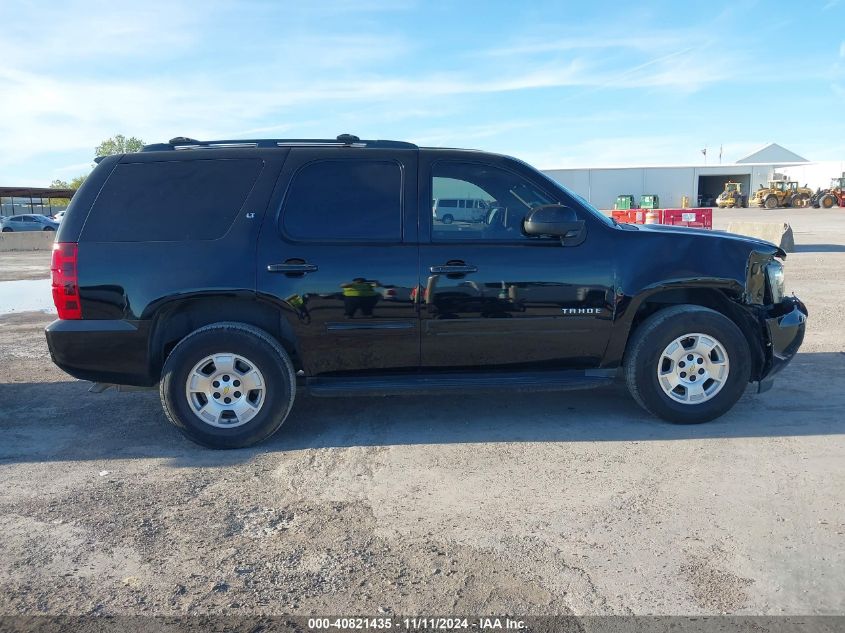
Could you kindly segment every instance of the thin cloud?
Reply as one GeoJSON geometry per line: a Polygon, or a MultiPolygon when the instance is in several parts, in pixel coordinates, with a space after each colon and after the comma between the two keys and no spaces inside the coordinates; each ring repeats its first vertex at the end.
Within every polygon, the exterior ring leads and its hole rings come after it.
{"type": "Polygon", "coordinates": [[[465,145],[470,144],[471,141],[489,138],[508,132],[537,126],[540,122],[521,120],[497,122],[493,124],[473,126],[457,129],[450,127],[431,130],[414,137],[414,141],[420,145],[430,145],[434,146],[445,145],[454,145],[458,143],[465,145]]]}
{"type": "Polygon", "coordinates": [[[32,138],[50,136],[53,150],[88,148],[92,134],[109,136],[113,129],[123,129],[131,121],[133,133],[142,134],[176,128],[182,129],[221,130],[221,121],[226,121],[230,130],[290,130],[290,125],[263,126],[250,123],[294,107],[325,103],[416,103],[417,107],[441,98],[571,87],[602,87],[674,86],[685,85],[685,75],[664,65],[679,53],[639,65],[622,75],[601,75],[578,63],[491,78],[456,73],[425,76],[407,79],[375,78],[305,83],[295,87],[276,88],[272,82],[236,92],[208,77],[186,79],[150,79],[118,82],[106,80],[71,80],[33,73],[0,70],[0,80],[13,87],[11,99],[0,102],[0,131],[4,138],[4,150],[18,157],[22,152],[31,156],[42,144],[33,144],[32,138]],[[657,72],[649,75],[642,71],[662,63],[657,72]]]}
{"type": "MultiPolygon", "coordinates": [[[[46,181],[89,159],[97,142],[119,132],[152,142],[183,134],[199,138],[266,136],[320,137],[348,130],[361,136],[405,138],[428,144],[469,145],[536,158],[539,164],[554,166],[564,159],[594,164],[616,160],[618,150],[603,147],[626,137],[645,146],[664,135],[652,157],[685,155],[686,142],[700,150],[701,139],[684,140],[688,129],[707,125],[743,133],[751,121],[772,125],[772,119],[810,107],[834,133],[841,125],[831,104],[842,97],[845,44],[835,32],[825,42],[826,55],[804,48],[772,72],[769,27],[747,33],[742,26],[754,4],[740,1],[713,7],[713,18],[675,29],[666,24],[692,24],[671,7],[663,17],[633,4],[609,19],[593,17],[578,23],[554,15],[538,24],[534,9],[509,9],[491,2],[483,30],[463,38],[459,22],[474,13],[463,5],[439,6],[393,0],[330,0],[318,3],[250,3],[157,1],[128,5],[107,0],[71,0],[59,20],[43,20],[44,10],[38,3],[10,0],[1,4],[0,80],[5,96],[0,102],[0,176],[46,181]],[[777,76],[793,76],[802,88],[779,96],[777,114],[744,98],[770,90],[782,94],[777,76]],[[624,133],[641,125],[651,126],[639,140],[624,133]],[[708,108],[725,113],[728,100],[732,106],[724,121],[714,121],[708,108]],[[650,119],[651,110],[660,110],[661,122],[650,119]],[[606,120],[589,120],[581,115],[607,116],[606,120]],[[584,144],[584,136],[597,138],[596,145],[584,144]]],[[[795,115],[803,129],[813,130],[813,122],[795,115]]]]}
{"type": "Polygon", "coordinates": [[[508,74],[497,72],[495,77],[459,73],[428,75],[415,78],[372,77],[339,81],[316,81],[278,87],[272,82],[250,82],[251,87],[236,91],[212,78],[201,76],[187,79],[159,78],[120,81],[64,79],[47,75],[17,71],[0,70],[0,81],[11,87],[11,98],[0,102],[0,134],[4,139],[0,165],[48,151],[89,150],[93,139],[106,138],[118,130],[151,139],[165,137],[174,130],[189,132],[193,135],[215,136],[241,130],[286,132],[294,128],[286,122],[270,126],[255,124],[268,118],[280,118],[291,109],[326,104],[392,104],[397,111],[411,104],[417,109],[427,104],[431,108],[439,99],[579,87],[604,89],[612,85],[617,88],[664,87],[688,89],[722,77],[699,74],[692,85],[689,74],[669,65],[681,52],[641,64],[622,74],[603,74],[577,63],[508,74]]]}
{"type": "Polygon", "coordinates": [[[90,170],[92,166],[92,162],[85,162],[81,163],[76,163],[55,168],[54,172],[61,174],[71,174],[76,175],[81,173],[85,173],[90,170]]]}
{"type": "Polygon", "coordinates": [[[655,49],[651,39],[625,39],[617,40],[612,37],[597,38],[593,37],[582,37],[572,38],[564,37],[557,40],[501,46],[480,51],[474,55],[480,57],[502,57],[546,55],[552,53],[579,51],[612,50],[629,49],[645,51],[655,49]]]}

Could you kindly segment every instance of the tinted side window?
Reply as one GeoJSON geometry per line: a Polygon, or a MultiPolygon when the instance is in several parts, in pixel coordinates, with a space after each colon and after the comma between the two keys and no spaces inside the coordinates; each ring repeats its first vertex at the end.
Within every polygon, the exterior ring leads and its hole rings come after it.
{"type": "Polygon", "coordinates": [[[432,197],[437,199],[441,196],[458,195],[464,196],[467,210],[460,215],[448,216],[434,212],[431,237],[435,241],[450,241],[477,240],[504,241],[529,239],[522,231],[522,223],[526,213],[534,207],[552,203],[552,199],[527,180],[512,172],[485,164],[442,161],[434,164],[432,168],[432,197]]]}
{"type": "Polygon", "coordinates": [[[402,172],[399,164],[391,161],[353,160],[324,160],[307,164],[295,174],[285,200],[282,216],[282,231],[293,240],[316,241],[334,241],[341,240],[397,242],[401,240],[402,194],[402,172]]]}
{"type": "Polygon", "coordinates": [[[234,221],[262,168],[263,161],[256,159],[220,159],[118,164],[95,201],[84,228],[83,239],[90,241],[115,241],[124,242],[210,240],[222,237],[234,221]]]}

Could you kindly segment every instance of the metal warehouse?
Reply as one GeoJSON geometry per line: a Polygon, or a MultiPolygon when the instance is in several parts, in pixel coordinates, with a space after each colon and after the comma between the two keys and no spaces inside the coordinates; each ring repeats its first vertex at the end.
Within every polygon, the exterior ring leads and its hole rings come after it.
{"type": "Polygon", "coordinates": [[[772,179],[793,179],[812,188],[828,187],[831,178],[838,176],[845,170],[845,162],[812,162],[774,142],[730,164],[687,166],[656,166],[597,168],[550,169],[543,172],[583,197],[600,209],[612,209],[617,195],[630,194],[638,201],[641,195],[657,194],[662,207],[680,207],[685,196],[691,206],[711,206],[714,199],[723,191],[725,182],[741,182],[743,192],[751,193],[772,179]]]}

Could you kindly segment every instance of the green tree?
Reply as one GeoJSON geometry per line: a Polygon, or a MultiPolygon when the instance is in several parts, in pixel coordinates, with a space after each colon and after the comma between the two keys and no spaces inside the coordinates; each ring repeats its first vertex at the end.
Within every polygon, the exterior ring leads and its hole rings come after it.
{"type": "Polygon", "coordinates": [[[57,179],[53,180],[50,185],[51,188],[58,189],[69,189],[78,190],[81,186],[87,177],[85,174],[72,178],[70,182],[57,179]]]}
{"type": "MultiPolygon", "coordinates": [[[[86,175],[81,175],[73,178],[70,182],[59,179],[53,180],[50,185],[50,188],[57,189],[67,189],[78,190],[87,177],[86,175]]],[[[70,203],[69,199],[59,198],[53,198],[51,203],[55,206],[66,206],[70,203]]]]}
{"type": "MultiPolygon", "coordinates": [[[[140,152],[144,145],[144,141],[136,137],[130,137],[127,139],[123,134],[118,134],[103,141],[96,147],[95,152],[96,157],[101,157],[118,154],[140,152]]],[[[87,174],[75,177],[68,182],[60,179],[56,179],[51,182],[50,188],[59,189],[69,189],[78,190],[81,186],[87,177],[87,174]]],[[[64,204],[68,204],[70,200],[62,199],[53,199],[57,205],[64,204]]]]}
{"type": "Polygon", "coordinates": [[[101,142],[95,149],[95,156],[99,157],[119,154],[140,152],[144,145],[144,141],[136,137],[132,137],[126,138],[123,134],[118,134],[101,142]]]}
{"type": "MultiPolygon", "coordinates": [[[[95,152],[96,157],[101,157],[118,154],[140,152],[144,145],[144,141],[136,137],[130,137],[127,139],[123,134],[118,134],[103,141],[96,147],[95,152]]],[[[60,179],[56,179],[51,182],[50,187],[56,189],[69,189],[78,190],[87,177],[87,174],[75,177],[68,182],[60,179]]],[[[57,204],[68,204],[69,200],[59,199],[54,199],[57,204]]]]}

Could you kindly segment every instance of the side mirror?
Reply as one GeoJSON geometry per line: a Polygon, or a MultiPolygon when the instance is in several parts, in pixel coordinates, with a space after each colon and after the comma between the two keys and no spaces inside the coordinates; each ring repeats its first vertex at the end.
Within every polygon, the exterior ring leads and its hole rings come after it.
{"type": "Polygon", "coordinates": [[[586,237],[586,229],[584,220],[579,220],[575,211],[568,207],[560,205],[544,205],[532,209],[527,215],[523,222],[523,229],[526,235],[532,236],[550,236],[559,237],[563,246],[576,246],[582,243],[586,237]]]}

